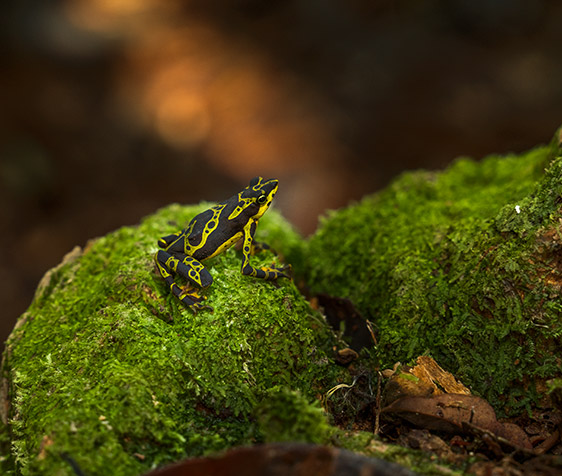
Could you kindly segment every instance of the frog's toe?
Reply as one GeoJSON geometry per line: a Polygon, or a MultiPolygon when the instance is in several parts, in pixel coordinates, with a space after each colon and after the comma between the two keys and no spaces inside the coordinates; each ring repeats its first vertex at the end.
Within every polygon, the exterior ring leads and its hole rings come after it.
{"type": "Polygon", "coordinates": [[[195,313],[200,310],[207,310],[211,312],[214,312],[214,308],[208,305],[199,303],[200,302],[197,302],[188,307],[195,313]]]}
{"type": "Polygon", "coordinates": [[[201,302],[207,298],[198,296],[197,297],[191,296],[185,296],[182,298],[180,298],[181,302],[194,313],[197,313],[197,311],[206,309],[212,311],[214,311],[212,307],[201,302]]]}
{"type": "Polygon", "coordinates": [[[191,293],[183,297],[186,297],[191,301],[198,303],[207,299],[207,297],[206,296],[202,296],[198,294],[194,293],[191,293]]]}
{"type": "Polygon", "coordinates": [[[276,275],[275,279],[283,278],[292,279],[292,266],[289,264],[279,267],[274,267],[273,270],[274,270],[276,275]]]}
{"type": "Polygon", "coordinates": [[[291,264],[287,264],[277,269],[280,271],[280,277],[285,277],[291,279],[292,279],[292,268],[291,264]]]}
{"type": "Polygon", "coordinates": [[[254,269],[251,275],[270,281],[275,281],[279,278],[285,277],[291,279],[291,277],[283,271],[290,270],[290,265],[287,266],[279,267],[263,267],[259,269],[254,269]]]}
{"type": "Polygon", "coordinates": [[[207,297],[203,296],[198,293],[198,289],[194,287],[189,283],[181,288],[181,293],[179,297],[182,301],[186,298],[189,300],[196,302],[199,302],[207,299],[207,297]]]}

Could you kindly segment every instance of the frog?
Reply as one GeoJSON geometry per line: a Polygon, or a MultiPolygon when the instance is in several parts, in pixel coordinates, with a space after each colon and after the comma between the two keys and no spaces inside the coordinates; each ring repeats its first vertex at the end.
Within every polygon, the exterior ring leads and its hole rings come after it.
{"type": "Polygon", "coordinates": [[[203,309],[214,311],[212,307],[203,302],[208,298],[199,294],[199,289],[204,290],[212,284],[213,278],[203,262],[224,252],[236,243],[242,242],[242,257],[241,271],[243,275],[270,281],[275,281],[280,278],[291,278],[289,274],[290,266],[256,268],[250,264],[250,256],[262,250],[273,250],[266,244],[254,240],[259,220],[269,208],[278,189],[278,179],[265,180],[260,176],[252,178],[248,186],[228,199],[194,216],[185,228],[175,233],[163,237],[158,240],[159,249],[154,256],[157,269],[172,293],[176,297],[189,309],[195,313],[203,309]],[[174,279],[175,274],[185,278],[188,284],[181,288],[174,279]]]}

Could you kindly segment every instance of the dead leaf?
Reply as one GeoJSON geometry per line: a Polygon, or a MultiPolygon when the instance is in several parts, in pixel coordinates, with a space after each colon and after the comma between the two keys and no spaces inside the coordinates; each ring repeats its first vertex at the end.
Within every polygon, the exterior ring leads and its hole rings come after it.
{"type": "Polygon", "coordinates": [[[443,458],[453,453],[447,443],[437,436],[430,433],[426,430],[418,429],[412,429],[398,438],[398,443],[408,447],[426,452],[434,453],[439,457],[443,458]]]}
{"type": "Polygon", "coordinates": [[[443,394],[432,396],[407,396],[396,400],[382,410],[383,413],[391,413],[396,414],[417,426],[433,430],[452,432],[461,430],[463,421],[471,422],[479,426],[490,427],[492,422],[496,422],[495,413],[489,404],[480,398],[471,395],[443,394]]]}
{"type": "Polygon", "coordinates": [[[492,433],[505,439],[513,445],[522,448],[532,448],[526,434],[515,424],[503,424],[498,422],[494,411],[490,404],[481,398],[473,395],[459,394],[442,394],[431,396],[410,396],[399,398],[383,409],[382,413],[395,414],[419,427],[452,433],[467,432],[466,426],[462,425],[466,423],[475,427],[492,433]]]}
{"type": "Polygon", "coordinates": [[[453,394],[471,394],[470,390],[460,382],[450,373],[441,368],[433,358],[426,356],[421,356],[417,358],[417,365],[410,370],[412,374],[417,376],[424,381],[431,384],[435,389],[434,394],[450,393],[453,394]]]}
{"type": "Polygon", "coordinates": [[[519,453],[528,458],[535,455],[532,446],[523,430],[516,425],[508,423],[499,423],[498,432],[492,432],[486,429],[480,428],[467,422],[463,422],[463,428],[466,433],[477,437],[488,446],[489,449],[498,457],[504,454],[510,454],[519,453]]]}
{"type": "Polygon", "coordinates": [[[426,356],[420,356],[417,360],[417,365],[413,367],[401,366],[398,371],[395,367],[394,371],[383,372],[391,377],[386,385],[384,399],[386,406],[395,400],[407,396],[423,396],[438,395],[446,393],[457,394],[470,394],[470,390],[460,382],[450,373],[441,368],[433,358],[426,356]]]}
{"type": "Polygon", "coordinates": [[[388,405],[396,400],[411,396],[429,396],[434,394],[434,387],[430,384],[411,374],[408,370],[400,369],[393,374],[385,386],[383,399],[385,405],[388,405]]]}

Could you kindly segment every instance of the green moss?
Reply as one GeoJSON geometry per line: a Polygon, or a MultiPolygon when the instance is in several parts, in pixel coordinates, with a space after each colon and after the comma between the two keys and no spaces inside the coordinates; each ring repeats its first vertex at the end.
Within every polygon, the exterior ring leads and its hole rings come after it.
{"type": "Polygon", "coordinates": [[[537,148],[521,155],[489,156],[479,163],[462,157],[441,173],[420,172],[406,173],[383,191],[348,207],[328,214],[310,241],[303,266],[306,278],[313,291],[350,298],[366,316],[376,324],[378,344],[373,353],[378,362],[390,366],[397,361],[407,361],[428,352],[475,391],[487,397],[499,411],[516,411],[539,398],[538,386],[544,378],[560,375],[561,367],[562,326],[560,297],[562,270],[558,256],[562,245],[561,225],[562,161],[556,139],[550,146],[537,148]]]}
{"type": "MultiPolygon", "coordinates": [[[[279,281],[279,287],[241,275],[241,254],[233,249],[206,263],[215,281],[206,294],[215,311],[193,314],[172,296],[154,268],[153,259],[157,239],[180,228],[189,218],[209,205],[192,207],[169,206],[144,220],[138,227],[125,227],[89,243],[82,254],[77,250],[43,280],[34,301],[9,339],[3,369],[10,383],[12,455],[21,474],[73,474],[69,460],[95,474],[137,474],[182,457],[201,455],[264,438],[255,423],[257,407],[273,388],[287,386],[302,396],[294,402],[295,411],[302,405],[304,414],[309,413],[308,405],[342,371],[329,363],[327,355],[334,338],[320,315],[312,310],[290,280],[279,281]]],[[[261,220],[257,239],[268,241],[282,252],[297,242],[298,236],[274,210],[261,220]]],[[[268,265],[278,258],[266,251],[252,259],[256,265],[268,265]]],[[[310,428],[304,439],[315,442],[323,433],[319,436],[310,428]]]]}
{"type": "MultiPolygon", "coordinates": [[[[403,464],[423,474],[451,474],[428,455],[384,443],[366,433],[345,433],[330,426],[318,402],[327,391],[354,378],[332,363],[331,352],[336,339],[320,314],[311,308],[292,282],[280,279],[279,286],[240,274],[241,254],[232,248],[206,264],[215,282],[205,293],[216,312],[191,313],[169,291],[152,264],[157,239],[182,227],[190,218],[210,205],[189,206],[171,205],[146,218],[138,227],[124,227],[71,253],[41,281],[34,302],[18,322],[7,344],[2,369],[2,397],[12,405],[0,412],[7,426],[0,427],[0,469],[6,474],[73,475],[73,463],[94,474],[138,475],[155,467],[185,457],[204,455],[239,445],[265,441],[327,442],[403,464]]],[[[539,399],[545,380],[560,377],[562,262],[562,163],[559,134],[549,147],[540,147],[520,156],[488,157],[479,163],[461,158],[442,173],[419,172],[404,174],[384,191],[327,216],[308,244],[272,209],[260,221],[257,239],[268,243],[290,262],[312,290],[348,297],[376,324],[377,346],[358,363],[366,368],[393,364],[430,352],[444,367],[491,401],[497,410],[516,411],[539,399]]],[[[267,266],[281,259],[267,251],[253,258],[253,265],[267,266]]],[[[354,409],[329,399],[334,418],[354,409]]]]}
{"type": "Polygon", "coordinates": [[[338,443],[341,447],[351,451],[363,454],[370,457],[377,458],[400,464],[420,474],[431,476],[450,476],[466,474],[462,468],[455,468],[445,461],[441,461],[432,454],[426,453],[420,450],[416,450],[386,443],[376,436],[369,432],[359,431],[360,432],[347,433],[341,432],[338,436],[338,443]]]}
{"type": "Polygon", "coordinates": [[[257,411],[259,427],[265,442],[289,442],[294,441],[324,444],[329,442],[330,437],[334,432],[334,428],[329,425],[326,416],[318,402],[310,403],[301,393],[285,387],[277,387],[270,388],[266,396],[258,406],[257,411]]]}

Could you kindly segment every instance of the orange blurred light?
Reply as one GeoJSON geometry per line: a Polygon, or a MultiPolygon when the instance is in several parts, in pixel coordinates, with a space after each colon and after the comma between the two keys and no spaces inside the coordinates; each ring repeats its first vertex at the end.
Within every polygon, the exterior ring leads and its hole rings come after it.
{"type": "Polygon", "coordinates": [[[163,97],[157,106],[156,113],[156,128],[158,132],[165,141],[178,148],[188,148],[195,147],[206,139],[208,135],[211,121],[208,109],[206,104],[202,97],[195,93],[184,89],[170,90],[167,95],[163,97]]]}
{"type": "Polygon", "coordinates": [[[83,29],[100,33],[121,36],[125,35],[131,31],[142,29],[152,23],[160,15],[170,14],[177,6],[177,2],[173,1],[143,0],[67,0],[64,9],[68,19],[78,27],[83,29]]]}

